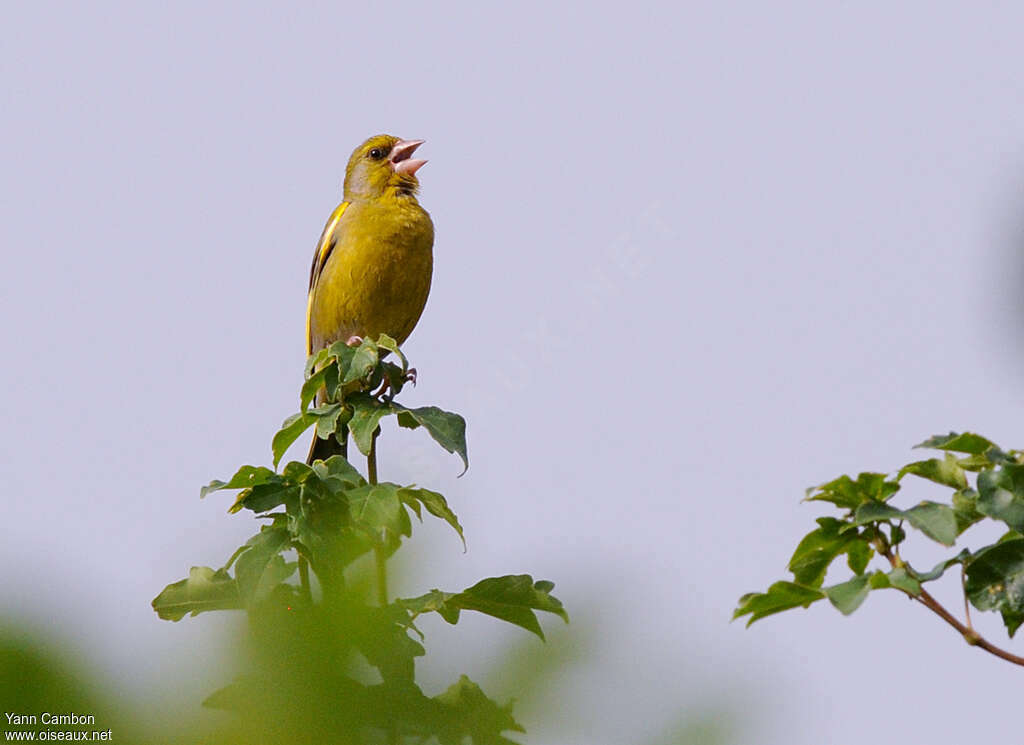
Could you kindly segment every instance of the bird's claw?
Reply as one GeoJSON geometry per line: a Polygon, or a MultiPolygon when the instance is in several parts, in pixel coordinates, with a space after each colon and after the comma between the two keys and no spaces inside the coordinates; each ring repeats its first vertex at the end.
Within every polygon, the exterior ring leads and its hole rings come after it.
{"type": "MultiPolygon", "coordinates": [[[[390,402],[398,391],[392,384],[389,378],[385,376],[381,383],[379,388],[372,394],[372,397],[390,402]]],[[[417,372],[415,368],[409,368],[404,374],[398,387],[407,382],[411,382],[415,387],[417,378],[417,372]]]]}

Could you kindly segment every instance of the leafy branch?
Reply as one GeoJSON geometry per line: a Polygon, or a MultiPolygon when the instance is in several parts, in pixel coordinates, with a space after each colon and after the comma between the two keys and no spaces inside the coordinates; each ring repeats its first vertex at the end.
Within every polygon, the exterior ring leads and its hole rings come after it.
{"type": "MultiPolygon", "coordinates": [[[[413,516],[422,521],[424,512],[448,524],[465,545],[464,529],[442,493],[425,488],[378,480],[375,455],[382,422],[392,415],[400,427],[423,428],[440,446],[468,464],[463,417],[436,407],[407,408],[394,399],[415,375],[393,340],[383,336],[351,346],[338,343],[309,357],[300,394],[300,411],[287,419],[271,440],[273,467],[244,465],[227,481],[216,480],[201,489],[200,497],[224,491],[237,492],[228,512],[250,511],[265,524],[219,568],[193,567],[187,577],[164,588],[151,604],[161,618],[174,621],[206,612],[241,609],[247,611],[254,634],[266,635],[267,649],[277,649],[288,637],[307,647],[316,638],[316,648],[287,656],[289,666],[297,660],[330,659],[337,663],[318,675],[334,682],[320,693],[323,705],[354,742],[382,739],[396,743],[401,736],[436,737],[443,743],[461,743],[466,736],[479,743],[507,743],[502,730],[522,731],[506,706],[497,705],[466,677],[438,696],[427,698],[415,684],[414,660],[425,653],[416,620],[425,613],[436,613],[450,624],[457,624],[462,611],[473,611],[511,623],[545,638],[535,611],[549,612],[569,621],[562,604],[551,594],[554,584],[522,573],[491,577],[455,593],[435,589],[416,597],[387,600],[385,563],[412,534],[413,516]],[[317,438],[353,443],[367,458],[366,477],[341,453],[309,463],[292,461],[277,469],[284,454],[297,438],[313,427],[317,438]],[[377,602],[371,606],[352,585],[353,563],[371,552],[377,560],[377,602]],[[381,684],[369,686],[354,674],[338,677],[355,655],[377,671],[381,684]]],[[[282,661],[277,657],[260,678],[246,677],[207,698],[206,705],[255,714],[266,710],[265,692],[279,674],[282,661]]]]}
{"type": "Polygon", "coordinates": [[[1002,450],[991,441],[972,432],[934,436],[916,447],[942,450],[943,456],[906,464],[893,478],[881,473],[860,473],[855,480],[846,475],[808,490],[805,501],[829,503],[843,514],[817,518],[817,527],[799,542],[787,566],[793,579],[775,582],[765,592],[742,595],[732,618],[750,616],[747,625],[773,614],[810,605],[825,598],[844,615],[852,614],[874,590],[892,589],[906,594],[950,624],[970,644],[1010,662],[1024,666],[1024,659],[987,641],[971,626],[970,605],[980,611],[998,611],[1011,639],[1024,621],[1024,452],[1002,450]],[[908,526],[937,544],[952,548],[968,528],[983,521],[997,521],[1006,530],[999,540],[974,551],[965,548],[925,572],[915,569],[902,554],[908,526]],[[903,510],[890,503],[908,474],[953,490],[948,501],[924,501],[903,510]],[[965,619],[959,620],[924,588],[925,583],[937,581],[953,566],[959,566],[965,619]],[[824,587],[824,581],[836,558],[844,555],[852,576],[841,582],[824,587]],[[884,567],[871,566],[876,556],[884,561],[884,567]]]}

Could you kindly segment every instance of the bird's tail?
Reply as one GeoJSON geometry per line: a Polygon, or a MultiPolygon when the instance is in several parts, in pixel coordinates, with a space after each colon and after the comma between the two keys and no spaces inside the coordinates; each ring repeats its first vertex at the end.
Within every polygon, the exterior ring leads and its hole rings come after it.
{"type": "Polygon", "coordinates": [[[316,460],[325,460],[330,457],[339,454],[347,458],[347,438],[343,435],[340,441],[334,434],[326,439],[322,439],[315,434],[312,440],[306,462],[310,465],[316,460]]]}

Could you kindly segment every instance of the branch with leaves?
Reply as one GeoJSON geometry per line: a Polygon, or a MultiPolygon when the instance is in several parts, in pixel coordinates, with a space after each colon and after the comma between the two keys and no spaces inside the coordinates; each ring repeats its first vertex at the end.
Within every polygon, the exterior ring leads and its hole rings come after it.
{"type": "Polygon", "coordinates": [[[319,735],[337,742],[396,742],[402,737],[437,737],[441,743],[508,743],[501,731],[523,731],[511,716],[510,705],[497,705],[465,676],[440,696],[426,697],[415,684],[414,660],[425,653],[416,619],[433,612],[454,626],[463,611],[474,611],[512,623],[544,638],[536,613],[543,610],[569,620],[561,603],[551,594],[554,584],[525,575],[492,576],[456,593],[434,589],[417,597],[387,600],[385,563],[412,534],[412,516],[422,520],[424,511],[448,524],[465,544],[462,525],[442,494],[429,489],[377,480],[375,454],[381,423],[392,415],[401,427],[423,428],[439,445],[468,464],[463,417],[436,407],[407,408],[394,400],[411,377],[407,359],[389,337],[352,346],[337,343],[309,358],[300,395],[300,411],[285,421],[272,440],[273,468],[244,465],[227,481],[214,481],[200,491],[202,497],[221,491],[238,491],[229,512],[248,510],[266,523],[219,568],[193,567],[186,578],[167,586],[152,602],[160,618],[175,621],[204,612],[246,609],[254,637],[264,639],[267,665],[206,699],[206,705],[240,711],[258,719],[268,714],[268,695],[280,696],[282,667],[293,669],[295,685],[303,688],[311,677],[324,682],[313,694],[307,690],[287,701],[320,702],[305,719],[316,720],[319,735]],[[293,461],[276,470],[287,448],[312,427],[319,438],[351,439],[368,460],[366,477],[341,454],[307,464],[293,461]],[[352,583],[353,563],[372,552],[378,560],[376,603],[370,604],[352,583]],[[355,659],[376,670],[377,682],[364,680],[355,659]],[[327,669],[308,670],[306,666],[330,660],[327,669]],[[279,656],[292,643],[303,651],[279,656]]]}
{"type": "Polygon", "coordinates": [[[830,503],[842,513],[839,517],[825,515],[816,520],[818,526],[800,541],[787,565],[794,578],[773,583],[765,592],[742,595],[732,618],[750,616],[747,625],[773,614],[810,605],[825,598],[844,615],[852,614],[873,590],[891,589],[906,594],[954,627],[968,643],[1015,664],[1024,665],[1024,659],[984,639],[972,626],[969,609],[999,612],[1010,638],[1024,622],[1024,452],[1002,450],[991,441],[974,433],[952,433],[931,438],[917,446],[943,451],[942,457],[908,463],[892,478],[880,473],[860,473],[855,480],[846,475],[808,490],[806,501],[830,503]],[[906,525],[942,546],[953,547],[968,528],[984,521],[996,521],[1006,530],[996,542],[973,551],[965,548],[926,571],[916,570],[905,556],[906,525]],[[903,510],[890,503],[908,474],[953,490],[948,501],[924,501],[903,510]],[[958,565],[964,600],[964,620],[958,619],[923,587],[958,565]],[[852,577],[836,584],[824,586],[825,577],[836,558],[844,555],[852,577]],[[884,566],[871,568],[877,558],[884,566]]]}

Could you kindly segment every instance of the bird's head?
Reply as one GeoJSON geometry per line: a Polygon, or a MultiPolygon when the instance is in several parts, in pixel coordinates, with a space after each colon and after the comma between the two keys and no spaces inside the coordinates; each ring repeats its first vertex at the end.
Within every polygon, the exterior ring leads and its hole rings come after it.
{"type": "Polygon", "coordinates": [[[344,196],[347,202],[356,199],[370,199],[381,196],[390,189],[413,195],[420,186],[415,174],[427,161],[410,157],[424,140],[403,140],[395,136],[382,134],[371,137],[354,150],[348,162],[344,186],[344,196]]]}

